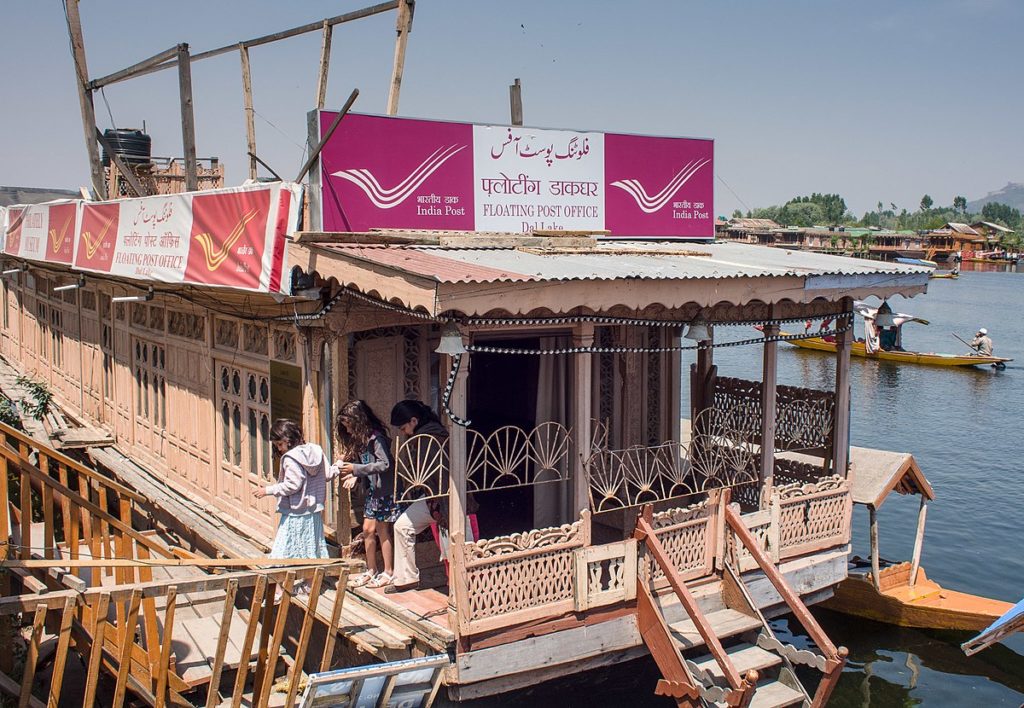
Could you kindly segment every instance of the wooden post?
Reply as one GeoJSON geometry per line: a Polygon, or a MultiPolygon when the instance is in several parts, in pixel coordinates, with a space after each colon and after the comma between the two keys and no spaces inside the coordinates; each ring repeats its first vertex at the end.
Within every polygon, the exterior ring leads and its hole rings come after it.
{"type": "Polygon", "coordinates": [[[414,5],[414,0],[399,0],[396,24],[397,35],[391,84],[387,104],[387,115],[396,115],[398,111],[399,97],[404,65],[408,36],[412,28],[414,5]]]}
{"type": "Polygon", "coordinates": [[[242,76],[243,95],[244,101],[246,124],[247,146],[249,157],[249,178],[255,180],[257,175],[256,140],[253,101],[251,83],[251,72],[248,47],[241,43],[239,46],[242,76]]]}
{"type": "Polygon", "coordinates": [[[165,614],[163,622],[159,662],[157,668],[156,708],[161,708],[166,704],[172,648],[172,640],[175,615],[177,590],[176,586],[172,585],[167,588],[165,614]]]}
{"type": "Polygon", "coordinates": [[[60,626],[57,637],[57,646],[54,655],[54,661],[51,673],[51,682],[47,706],[49,708],[58,708],[64,676],[73,621],[75,617],[75,600],[68,596],[62,611],[60,626]]]}
{"type": "Polygon", "coordinates": [[[323,26],[321,54],[318,75],[316,99],[316,108],[321,109],[324,107],[327,88],[332,38],[332,27],[325,19],[323,26]]]}
{"type": "MultiPolygon", "coordinates": [[[[453,424],[450,437],[449,529],[452,539],[457,533],[465,537],[465,522],[468,450],[466,428],[453,424]]],[[[449,405],[453,412],[464,420],[467,415],[467,390],[470,356],[467,352],[461,355],[461,365],[455,379],[449,405]]]]}
{"type": "MultiPolygon", "coordinates": [[[[589,481],[584,461],[590,454],[591,447],[592,387],[592,358],[590,354],[574,354],[573,359],[573,416],[573,497],[570,522],[578,518],[580,510],[589,509],[589,481]]],[[[592,347],[594,342],[594,324],[584,323],[576,326],[573,338],[573,347],[592,347]]]]}
{"type": "MultiPolygon", "coordinates": [[[[696,394],[691,391],[691,421],[694,421],[705,406],[707,400],[713,396],[713,391],[707,391],[708,378],[713,367],[714,350],[711,346],[713,339],[705,341],[698,342],[697,357],[695,369],[697,388],[696,394]]],[[[708,326],[709,333],[713,334],[710,324],[708,326]]]]}
{"type": "Polygon", "coordinates": [[[909,581],[911,588],[915,585],[920,564],[920,561],[923,548],[923,539],[927,512],[929,501],[922,493],[919,511],[918,520],[909,581]]]}
{"type": "Polygon", "coordinates": [[[674,327],[670,329],[668,346],[674,350],[669,354],[669,363],[668,370],[670,379],[668,408],[669,432],[668,440],[679,442],[681,437],[681,386],[682,366],[679,348],[682,344],[682,332],[680,327],[674,327]]]}
{"type": "MultiPolygon", "coordinates": [[[[647,386],[644,375],[644,355],[633,351],[623,354],[624,365],[622,394],[623,398],[622,417],[622,436],[621,444],[623,448],[646,444],[645,427],[646,417],[643,402],[643,396],[647,386]]],[[[645,345],[644,331],[638,325],[627,325],[625,329],[625,346],[630,349],[639,349],[645,345]]]]}
{"type": "Polygon", "coordinates": [[[185,183],[186,191],[193,192],[198,190],[198,181],[196,157],[195,132],[191,75],[190,67],[191,63],[188,44],[182,43],[177,46],[177,58],[179,77],[179,87],[185,169],[185,183]]]}
{"type": "Polygon", "coordinates": [[[234,614],[234,604],[238,588],[238,579],[230,579],[227,584],[221,618],[220,627],[208,691],[206,708],[212,708],[220,703],[219,688],[223,669],[225,653],[229,635],[231,622],[234,614]]]}
{"type": "Polygon", "coordinates": [[[877,511],[874,506],[869,506],[870,532],[870,556],[873,581],[876,588],[880,590],[880,578],[879,543],[877,517],[877,511]]]}
{"type": "MultiPolygon", "coordinates": [[[[846,330],[836,335],[837,352],[836,357],[836,389],[832,463],[833,473],[845,478],[847,474],[849,450],[850,414],[850,355],[853,338],[852,322],[852,313],[836,319],[838,327],[846,330]]],[[[849,311],[853,307],[851,298],[844,298],[844,307],[849,311]]]]}
{"type": "Polygon", "coordinates": [[[123,624],[122,630],[119,634],[121,645],[118,660],[118,668],[115,691],[112,703],[112,708],[121,708],[124,702],[131,661],[132,650],[135,645],[135,631],[142,599],[142,589],[136,588],[132,592],[128,605],[127,617],[123,624]]]}
{"type": "Polygon", "coordinates": [[[523,126],[523,114],[521,84],[520,79],[516,78],[513,84],[509,86],[510,92],[510,100],[511,124],[517,126],[523,126]]]}
{"type": "MultiPolygon", "coordinates": [[[[763,346],[763,373],[761,402],[762,410],[761,451],[761,473],[762,487],[760,491],[760,508],[766,508],[770,500],[773,483],[776,423],[777,377],[777,349],[778,345],[776,341],[766,341],[763,346]]],[[[765,338],[777,337],[780,329],[778,324],[766,324],[763,331],[765,338]]]]}
{"type": "Polygon", "coordinates": [[[107,198],[106,183],[96,140],[96,120],[91,89],[87,89],[88,79],[88,72],[78,5],[80,0],[67,0],[65,4],[67,21],[73,59],[76,69],[76,81],[83,124],[85,142],[93,187],[98,198],[102,200],[107,198]]]}

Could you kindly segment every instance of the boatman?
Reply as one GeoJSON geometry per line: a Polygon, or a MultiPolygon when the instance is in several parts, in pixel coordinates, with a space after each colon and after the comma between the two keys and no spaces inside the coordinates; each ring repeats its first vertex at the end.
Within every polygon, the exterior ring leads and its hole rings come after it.
{"type": "Polygon", "coordinates": [[[971,342],[971,346],[976,350],[979,355],[986,356],[992,356],[993,352],[993,344],[992,339],[988,336],[986,328],[980,328],[975,337],[971,342]]]}

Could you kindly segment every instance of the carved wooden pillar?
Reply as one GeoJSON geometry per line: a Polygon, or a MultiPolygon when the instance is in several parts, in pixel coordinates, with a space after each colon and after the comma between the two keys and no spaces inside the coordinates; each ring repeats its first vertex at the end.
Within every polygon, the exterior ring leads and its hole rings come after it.
{"type": "MultiPolygon", "coordinates": [[[[853,338],[852,313],[836,318],[837,328],[846,330],[836,335],[837,354],[836,367],[835,411],[834,420],[832,465],[833,473],[845,478],[847,474],[849,447],[850,413],[850,355],[853,338]]],[[[853,310],[852,298],[843,298],[844,307],[848,312],[853,310]]]]}
{"type": "Polygon", "coordinates": [[[705,409],[713,398],[713,388],[710,384],[710,380],[714,366],[713,361],[713,327],[708,324],[708,329],[711,339],[698,342],[697,361],[691,368],[691,421],[695,420],[701,411],[705,409]]]}
{"type": "MultiPolygon", "coordinates": [[[[450,478],[449,501],[449,527],[452,538],[457,534],[465,537],[467,469],[468,451],[466,428],[456,424],[451,426],[449,468],[450,478]]],[[[456,416],[465,419],[467,412],[468,393],[467,389],[470,355],[466,353],[461,355],[461,364],[455,378],[449,403],[449,407],[456,416]]]]}
{"type": "MultiPolygon", "coordinates": [[[[644,365],[644,355],[636,352],[623,353],[622,390],[623,404],[621,414],[621,423],[622,431],[621,446],[624,448],[645,443],[646,412],[642,403],[645,389],[644,365]]],[[[637,350],[645,345],[644,330],[636,325],[625,326],[625,347],[637,350]]]]}
{"type": "Polygon", "coordinates": [[[666,408],[668,412],[668,440],[679,442],[680,438],[681,416],[681,353],[678,348],[682,345],[682,329],[674,326],[669,332],[668,341],[668,346],[672,348],[672,352],[668,355],[669,359],[668,369],[669,379],[668,393],[669,397],[666,408]]]}
{"type": "MultiPolygon", "coordinates": [[[[762,414],[761,441],[761,456],[760,460],[762,488],[760,494],[760,508],[766,508],[770,500],[773,483],[776,421],[777,365],[777,341],[766,341],[764,345],[763,360],[763,373],[761,399],[762,414]]],[[[778,324],[766,324],[763,331],[765,338],[777,337],[780,329],[778,324]]]]}
{"type": "MultiPolygon", "coordinates": [[[[584,461],[590,453],[591,443],[592,393],[592,358],[590,354],[573,354],[573,392],[572,479],[572,495],[571,520],[578,518],[580,511],[589,508],[589,481],[584,461]]],[[[573,347],[591,347],[594,343],[594,324],[584,323],[576,326],[573,335],[573,347]]]]}

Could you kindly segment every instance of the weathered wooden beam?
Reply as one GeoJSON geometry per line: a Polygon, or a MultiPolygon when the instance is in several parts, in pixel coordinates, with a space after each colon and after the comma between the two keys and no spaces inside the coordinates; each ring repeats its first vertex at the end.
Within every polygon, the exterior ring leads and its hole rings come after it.
{"type": "Polygon", "coordinates": [[[767,340],[763,346],[763,367],[761,405],[762,414],[761,439],[761,479],[760,508],[767,508],[770,499],[773,483],[775,452],[777,385],[778,343],[772,339],[781,331],[779,325],[769,323],[764,326],[763,334],[767,340]]]}
{"type": "Polygon", "coordinates": [[[136,589],[129,600],[127,615],[122,625],[119,640],[121,649],[118,659],[118,670],[116,680],[115,692],[112,701],[112,708],[121,708],[125,698],[131,660],[132,649],[135,643],[135,628],[137,624],[142,598],[141,590],[136,589]]]}
{"type": "Polygon", "coordinates": [[[321,139],[319,143],[311,153],[306,162],[300,170],[294,182],[299,183],[316,162],[324,147],[337,128],[341,121],[348,113],[359,94],[359,89],[354,89],[345,104],[321,139]]]}
{"type": "Polygon", "coordinates": [[[414,0],[399,0],[396,22],[396,42],[393,69],[386,111],[388,115],[397,115],[401,83],[404,71],[405,57],[409,33],[411,32],[414,12],[414,0]]]}
{"type": "Polygon", "coordinates": [[[239,44],[240,59],[241,65],[244,108],[246,123],[247,149],[250,158],[249,171],[249,178],[255,180],[257,175],[256,139],[253,100],[251,82],[251,68],[248,47],[239,44]]]}
{"type": "Polygon", "coordinates": [[[144,70],[169,62],[171,65],[177,61],[177,47],[172,47],[159,53],[125,68],[102,77],[87,82],[86,87],[90,91],[99,89],[106,85],[130,78],[140,73],[144,70]]]}
{"type": "Polygon", "coordinates": [[[522,96],[520,79],[516,78],[513,84],[509,86],[510,94],[510,104],[511,124],[515,126],[523,126],[523,117],[522,96]]]}
{"type": "Polygon", "coordinates": [[[323,24],[321,50],[318,74],[315,104],[317,109],[322,109],[325,103],[328,80],[332,40],[332,26],[325,20],[323,24]]]}
{"type": "Polygon", "coordinates": [[[240,651],[240,655],[244,660],[240,662],[237,672],[231,702],[231,708],[239,708],[243,697],[249,664],[248,658],[251,657],[252,646],[259,623],[260,612],[267,586],[267,576],[260,576],[257,580],[253,593],[249,613],[249,620],[247,624],[246,633],[240,651]]]}
{"type": "Polygon", "coordinates": [[[909,582],[909,584],[912,588],[916,583],[923,547],[923,539],[924,535],[927,511],[929,502],[927,498],[922,493],[919,511],[909,582]]]}
{"type": "Polygon", "coordinates": [[[350,567],[355,565],[354,561],[337,558],[305,559],[297,558],[282,559],[262,557],[252,558],[236,558],[224,559],[202,558],[159,558],[147,560],[119,558],[42,559],[12,560],[5,563],[8,568],[75,568],[86,567],[119,568],[162,567],[172,566],[268,568],[298,566],[333,566],[350,567]]]}
{"type": "MultiPolygon", "coordinates": [[[[850,360],[853,338],[853,314],[847,314],[837,319],[837,326],[846,330],[836,335],[836,378],[832,465],[833,473],[846,479],[849,457],[850,407],[851,396],[850,375],[850,360]]],[[[854,308],[852,298],[843,298],[848,313],[854,308]]]]}
{"type": "Polygon", "coordinates": [[[185,186],[187,192],[198,191],[198,181],[196,155],[194,115],[191,76],[191,62],[188,44],[182,43],[177,46],[177,61],[179,77],[179,89],[183,146],[185,165],[185,186]]]}
{"type": "MultiPolygon", "coordinates": [[[[308,601],[289,679],[287,698],[284,705],[290,706],[295,704],[309,640],[313,624],[316,619],[316,611],[323,583],[324,573],[318,569],[314,575],[309,591],[308,601]]],[[[332,626],[327,628],[327,634],[336,634],[336,628],[332,626]]]]}
{"type": "Polygon", "coordinates": [[[54,656],[54,662],[51,674],[51,682],[48,700],[48,708],[58,708],[68,654],[73,620],[75,615],[76,597],[65,597],[63,606],[56,650],[54,656]]]}
{"type": "Polygon", "coordinates": [[[106,183],[95,136],[96,120],[91,90],[87,87],[88,81],[88,72],[79,11],[79,0],[68,0],[64,3],[73,60],[76,72],[76,86],[78,90],[87,155],[89,161],[91,178],[97,197],[102,200],[107,198],[106,183]]]}
{"type": "MultiPolygon", "coordinates": [[[[275,33],[251,39],[245,40],[202,52],[191,56],[192,62],[214,57],[230,52],[241,46],[250,47],[257,46],[315,31],[321,29],[325,23],[332,26],[369,17],[396,9],[399,5],[400,0],[393,0],[347,13],[275,33]]],[[[146,66],[107,84],[171,68],[177,63],[176,58],[159,64],[146,66]]]]}
{"type": "Polygon", "coordinates": [[[169,671],[172,651],[172,641],[176,604],[177,586],[171,585],[168,589],[166,600],[165,616],[162,628],[163,634],[161,644],[159,661],[157,671],[156,708],[162,708],[166,701],[169,679],[168,675],[169,671]]]}
{"type": "MultiPolygon", "coordinates": [[[[220,703],[219,687],[224,664],[224,659],[232,620],[234,613],[234,604],[237,593],[238,583],[236,579],[232,579],[228,584],[224,601],[220,625],[220,629],[208,691],[206,708],[213,708],[220,703]]],[[[290,702],[285,705],[292,705],[290,702]]]]}
{"type": "MultiPolygon", "coordinates": [[[[589,483],[585,461],[591,453],[592,381],[593,358],[588,355],[572,356],[574,402],[572,443],[574,447],[570,458],[573,462],[572,477],[573,481],[572,496],[573,503],[570,518],[576,518],[580,511],[589,508],[589,483]]],[[[591,347],[594,343],[595,327],[591,322],[575,325],[573,336],[573,347],[591,347]]]]}

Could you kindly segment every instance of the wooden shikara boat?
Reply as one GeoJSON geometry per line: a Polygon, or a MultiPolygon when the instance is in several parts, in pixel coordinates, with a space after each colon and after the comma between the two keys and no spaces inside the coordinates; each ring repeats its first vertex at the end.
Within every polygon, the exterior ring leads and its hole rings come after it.
{"type": "Polygon", "coordinates": [[[880,589],[874,586],[870,570],[852,570],[847,579],[836,587],[832,598],[821,605],[848,614],[903,627],[973,631],[978,631],[987,627],[1012,607],[1010,603],[946,589],[927,577],[923,568],[918,569],[916,583],[910,586],[911,562],[902,562],[880,570],[880,589]]]}
{"type": "MultiPolygon", "coordinates": [[[[1013,360],[994,356],[972,355],[958,355],[924,352],[879,350],[871,353],[867,353],[864,341],[854,341],[851,346],[851,356],[905,363],[939,366],[966,366],[999,365],[1013,360]]],[[[819,337],[813,337],[808,339],[792,340],[787,343],[801,348],[835,353],[837,344],[825,340],[819,337]]]]}
{"type": "Polygon", "coordinates": [[[920,564],[928,506],[935,493],[912,455],[852,447],[850,478],[853,502],[868,507],[870,523],[870,561],[854,557],[849,564],[848,578],[835,587],[834,596],[820,605],[838,612],[904,627],[972,631],[982,630],[1002,616],[1013,606],[1009,603],[944,588],[928,578],[920,564]],[[921,500],[911,562],[887,563],[880,558],[877,511],[892,492],[920,495],[921,500]]]}

